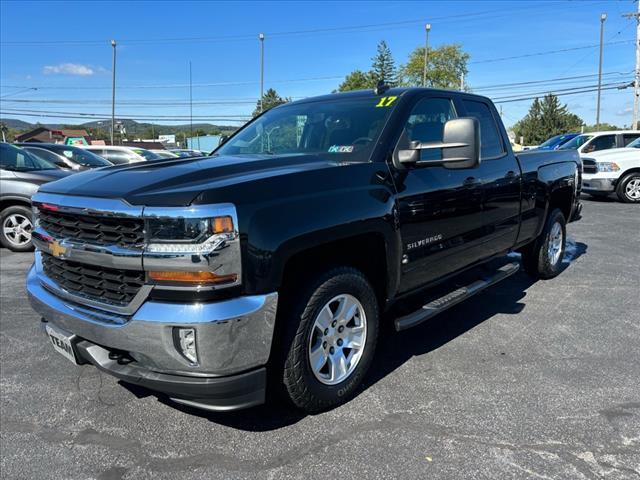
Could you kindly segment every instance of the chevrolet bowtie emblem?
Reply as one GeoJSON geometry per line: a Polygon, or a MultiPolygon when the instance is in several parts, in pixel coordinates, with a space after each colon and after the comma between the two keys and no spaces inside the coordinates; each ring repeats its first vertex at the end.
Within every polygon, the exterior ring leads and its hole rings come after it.
{"type": "Polygon", "coordinates": [[[56,241],[55,241],[48,244],[50,252],[53,256],[58,258],[65,254],[67,250],[67,249],[58,242],[56,241]]]}

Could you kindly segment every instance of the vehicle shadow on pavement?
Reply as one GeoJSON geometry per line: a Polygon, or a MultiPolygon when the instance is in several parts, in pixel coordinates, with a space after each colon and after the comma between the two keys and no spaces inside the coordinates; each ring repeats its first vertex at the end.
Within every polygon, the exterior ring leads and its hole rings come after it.
{"type": "MultiPolygon", "coordinates": [[[[479,325],[497,314],[518,314],[526,307],[526,303],[521,300],[526,297],[526,290],[537,281],[521,270],[507,281],[496,285],[418,326],[402,332],[396,332],[393,327],[393,321],[398,312],[390,311],[382,317],[377,349],[374,360],[360,390],[358,395],[397,369],[413,357],[423,355],[437,349],[479,325]]],[[[236,412],[209,412],[175,403],[163,396],[143,388],[119,382],[137,396],[156,396],[159,401],[186,414],[197,416],[219,424],[245,431],[265,431],[276,430],[297,423],[307,415],[297,410],[275,395],[271,395],[266,405],[236,412]]],[[[587,245],[568,238],[566,250],[563,260],[562,271],[566,270],[572,262],[587,252],[587,245]]],[[[514,260],[518,259],[519,255],[514,255],[514,260]]]]}

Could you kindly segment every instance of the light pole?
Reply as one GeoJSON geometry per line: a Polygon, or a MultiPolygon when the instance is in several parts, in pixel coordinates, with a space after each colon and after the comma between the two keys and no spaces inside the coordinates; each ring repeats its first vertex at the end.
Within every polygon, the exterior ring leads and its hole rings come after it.
{"type": "Polygon", "coordinates": [[[112,104],[111,127],[111,145],[114,145],[115,119],[115,93],[116,71],[116,41],[111,39],[112,51],[112,104]]]}
{"type": "Polygon", "coordinates": [[[634,84],[634,94],[633,113],[632,128],[637,131],[638,127],[638,115],[640,95],[640,1],[638,4],[638,12],[625,14],[623,16],[631,19],[635,17],[636,23],[636,60],[634,84]]]}
{"type": "MultiPolygon", "coordinates": [[[[189,86],[190,108],[190,136],[193,143],[193,131],[192,98],[192,64],[190,60],[189,63],[189,86]]],[[[188,145],[187,148],[189,148],[188,145]]]]}
{"type": "Polygon", "coordinates": [[[425,26],[426,35],[425,46],[424,61],[423,76],[422,87],[426,87],[427,66],[428,58],[429,38],[429,34],[431,27],[431,23],[426,23],[425,26]]]}
{"type": "Polygon", "coordinates": [[[260,111],[262,114],[263,108],[264,83],[264,41],[265,35],[260,32],[259,37],[261,49],[261,55],[260,78],[260,111]]]}
{"type": "Polygon", "coordinates": [[[607,18],[607,13],[602,13],[600,17],[600,41],[599,56],[598,79],[597,101],[596,116],[596,129],[599,129],[600,119],[601,92],[602,63],[603,57],[603,49],[604,27],[604,23],[607,18]]]}

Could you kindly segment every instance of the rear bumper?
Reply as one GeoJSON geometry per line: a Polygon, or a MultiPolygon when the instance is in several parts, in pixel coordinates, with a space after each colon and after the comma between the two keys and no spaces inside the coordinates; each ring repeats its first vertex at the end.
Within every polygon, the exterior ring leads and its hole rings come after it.
{"type": "Polygon", "coordinates": [[[177,401],[212,410],[227,410],[247,407],[264,402],[265,367],[270,354],[278,297],[277,293],[243,297],[213,303],[191,304],[145,301],[131,317],[121,317],[64,299],[51,291],[36,262],[27,276],[27,292],[32,307],[45,320],[62,330],[74,335],[78,356],[102,370],[127,382],[143,386],[166,394],[177,401]],[[198,356],[197,364],[190,363],[181,353],[176,343],[174,332],[175,328],[191,328],[195,330],[198,356]],[[109,353],[123,352],[134,361],[124,364],[109,358],[109,353]]]}

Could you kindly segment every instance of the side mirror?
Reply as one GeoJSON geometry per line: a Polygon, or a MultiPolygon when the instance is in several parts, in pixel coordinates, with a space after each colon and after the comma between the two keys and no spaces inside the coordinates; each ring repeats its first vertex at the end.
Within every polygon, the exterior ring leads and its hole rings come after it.
{"type": "Polygon", "coordinates": [[[396,151],[394,160],[399,164],[405,167],[417,167],[440,166],[453,169],[474,168],[478,167],[480,163],[480,128],[479,121],[474,118],[460,118],[447,121],[444,126],[442,142],[430,142],[424,143],[417,141],[410,141],[408,149],[400,149],[396,151]],[[442,152],[441,158],[432,160],[421,160],[421,150],[438,150],[442,152]]]}
{"type": "Polygon", "coordinates": [[[218,146],[220,146],[224,144],[230,137],[227,135],[222,135],[221,137],[220,135],[218,146]]]}

